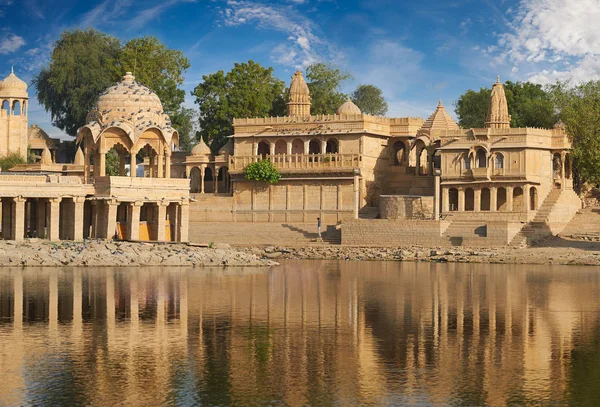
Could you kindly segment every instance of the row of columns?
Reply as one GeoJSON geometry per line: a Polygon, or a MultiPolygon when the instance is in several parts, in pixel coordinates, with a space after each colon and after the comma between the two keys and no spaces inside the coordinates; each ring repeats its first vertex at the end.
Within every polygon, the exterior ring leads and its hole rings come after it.
{"type": "MultiPolygon", "coordinates": [[[[171,156],[170,151],[165,155],[163,150],[157,154],[149,155],[149,178],[171,178],[171,156]]],[[[102,152],[98,150],[94,152],[94,161],[99,164],[93,167],[94,177],[99,177],[106,176],[106,152],[102,152]]],[[[90,183],[90,174],[92,166],[90,160],[92,150],[87,146],[84,147],[84,179],[86,183],[90,183]]],[[[137,167],[137,151],[129,153],[130,165],[130,177],[136,177],[137,167]]],[[[125,167],[127,154],[124,150],[119,153],[119,176],[126,176],[126,169],[125,167]]]]}
{"type": "MultiPolygon", "coordinates": [[[[205,193],[205,174],[208,167],[207,165],[202,165],[198,167],[193,167],[199,169],[200,173],[200,178],[199,182],[200,184],[198,189],[199,193],[205,193]]],[[[211,168],[212,173],[213,191],[214,195],[218,193],[218,185],[219,187],[218,174],[222,167],[215,164],[214,168],[215,169],[211,168]]],[[[230,193],[230,187],[228,184],[228,180],[227,173],[223,173],[222,181],[226,188],[226,193],[230,193]]],[[[227,169],[228,167],[224,166],[223,168],[227,169]]],[[[193,168],[189,171],[193,170],[193,168]]]]}
{"type": "MultiPolygon", "coordinates": [[[[482,188],[464,187],[442,187],[442,211],[445,213],[450,211],[450,189],[456,189],[458,192],[458,196],[457,209],[452,209],[461,212],[465,212],[465,193],[468,188],[473,189],[474,193],[474,200],[473,211],[477,212],[481,211],[481,204],[482,188]]],[[[499,211],[498,206],[498,189],[503,187],[506,191],[506,208],[503,212],[512,212],[514,209],[514,186],[498,187],[493,186],[488,188],[490,192],[490,196],[489,211],[494,212],[499,211]]],[[[530,199],[531,188],[536,188],[529,185],[521,186],[523,193],[522,197],[524,205],[524,211],[527,212],[538,208],[531,208],[530,199]]]]}
{"type": "MultiPolygon", "coordinates": [[[[316,140],[312,139],[310,140],[303,140],[303,153],[299,154],[310,154],[310,142],[316,140]]],[[[269,144],[269,154],[273,157],[276,153],[276,144],[278,140],[274,142],[268,142],[264,140],[260,142],[265,142],[269,144]]],[[[320,154],[327,154],[327,142],[330,139],[323,141],[319,140],[320,148],[320,154]]],[[[293,141],[286,141],[286,154],[289,155],[295,154],[292,152],[293,148],[293,141]]],[[[259,142],[253,141],[253,155],[259,155],[258,148],[259,142]]],[[[339,144],[337,140],[335,140],[336,151],[332,153],[340,153],[340,148],[339,144]]]]}

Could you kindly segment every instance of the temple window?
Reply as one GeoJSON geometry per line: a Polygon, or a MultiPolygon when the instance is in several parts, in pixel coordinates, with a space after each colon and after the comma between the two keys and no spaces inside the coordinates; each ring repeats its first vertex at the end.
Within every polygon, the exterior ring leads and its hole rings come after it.
{"type": "Polygon", "coordinates": [[[504,157],[502,154],[498,153],[495,157],[495,168],[498,169],[503,169],[504,167],[504,157]]]}
{"type": "Polygon", "coordinates": [[[464,170],[470,170],[471,168],[471,162],[470,157],[467,153],[463,158],[463,162],[464,170]]]}
{"type": "Polygon", "coordinates": [[[478,149],[476,155],[476,159],[477,167],[480,168],[486,168],[487,166],[487,159],[485,150],[481,149],[478,149]]]}

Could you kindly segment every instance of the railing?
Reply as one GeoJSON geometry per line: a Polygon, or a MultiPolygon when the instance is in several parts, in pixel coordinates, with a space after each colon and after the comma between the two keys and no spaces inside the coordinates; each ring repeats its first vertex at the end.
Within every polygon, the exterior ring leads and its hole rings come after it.
{"type": "MultiPolygon", "coordinates": [[[[278,170],[288,170],[317,169],[321,170],[330,169],[347,169],[358,168],[361,166],[362,158],[361,154],[293,154],[289,155],[283,154],[278,154],[272,156],[268,155],[264,158],[272,162],[278,170]]],[[[258,154],[253,156],[236,156],[230,157],[230,171],[241,171],[250,164],[261,160],[263,157],[258,154]]]]}

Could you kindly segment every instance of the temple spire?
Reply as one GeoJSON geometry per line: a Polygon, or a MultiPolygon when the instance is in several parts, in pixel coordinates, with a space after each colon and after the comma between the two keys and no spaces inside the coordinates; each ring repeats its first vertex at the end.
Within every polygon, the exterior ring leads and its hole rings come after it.
{"type": "Polygon", "coordinates": [[[485,124],[485,128],[510,128],[511,117],[508,113],[508,108],[507,101],[503,85],[500,81],[500,77],[498,74],[497,82],[493,85],[487,114],[485,124]]]}
{"type": "Polygon", "coordinates": [[[289,90],[289,96],[287,106],[288,116],[292,116],[303,117],[310,116],[310,112],[311,102],[309,89],[303,77],[302,73],[299,69],[292,77],[292,79],[289,90]]]}

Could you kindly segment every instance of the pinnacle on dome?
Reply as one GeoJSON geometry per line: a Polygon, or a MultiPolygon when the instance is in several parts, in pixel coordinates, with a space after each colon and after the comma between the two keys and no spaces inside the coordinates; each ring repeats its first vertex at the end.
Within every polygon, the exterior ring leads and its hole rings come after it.
{"type": "Polygon", "coordinates": [[[287,110],[288,116],[292,116],[303,117],[310,116],[310,92],[307,84],[304,79],[301,71],[297,70],[292,77],[292,79],[289,90],[288,97],[287,110]]]}
{"type": "Polygon", "coordinates": [[[500,77],[498,74],[497,82],[493,85],[487,114],[485,124],[485,128],[510,128],[511,117],[508,113],[508,108],[507,101],[503,84],[500,81],[500,77]]]}

